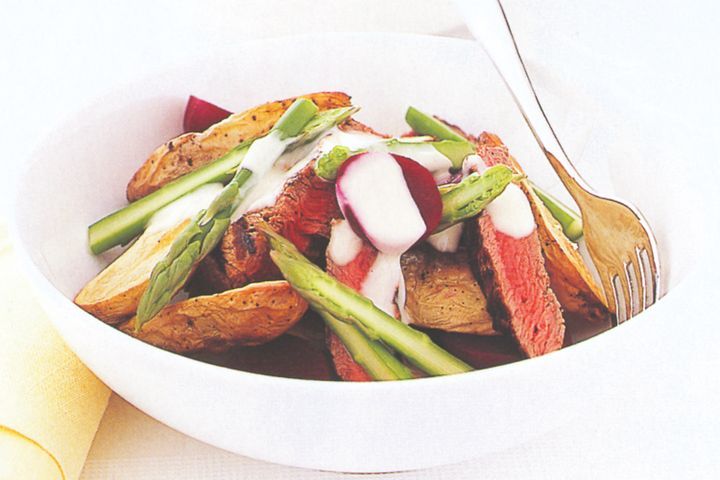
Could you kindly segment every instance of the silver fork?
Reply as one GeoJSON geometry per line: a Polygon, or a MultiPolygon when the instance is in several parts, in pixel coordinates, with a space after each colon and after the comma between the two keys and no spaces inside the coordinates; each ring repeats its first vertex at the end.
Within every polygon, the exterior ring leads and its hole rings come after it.
{"type": "Polygon", "coordinates": [[[580,208],[583,220],[585,241],[590,255],[598,271],[608,306],[615,314],[615,325],[619,324],[653,304],[660,296],[660,268],[656,241],[647,222],[638,209],[624,201],[594,192],[583,179],[572,164],[547,118],[522,59],[500,0],[456,0],[470,29],[492,61],[513,97],[535,139],[551,165],[580,208]],[[552,154],[547,145],[552,145],[558,155],[552,154]]]}

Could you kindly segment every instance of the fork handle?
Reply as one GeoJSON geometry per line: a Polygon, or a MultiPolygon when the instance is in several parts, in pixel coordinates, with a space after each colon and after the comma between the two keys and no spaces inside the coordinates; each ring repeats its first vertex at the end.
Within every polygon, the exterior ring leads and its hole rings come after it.
{"type": "Polygon", "coordinates": [[[460,9],[470,30],[483,48],[508,88],[515,102],[539,146],[571,195],[579,205],[587,198],[582,189],[590,190],[570,161],[550,124],[538,98],[522,59],[500,0],[456,0],[456,4],[460,9]],[[551,153],[551,150],[556,152],[557,156],[551,153]]]}

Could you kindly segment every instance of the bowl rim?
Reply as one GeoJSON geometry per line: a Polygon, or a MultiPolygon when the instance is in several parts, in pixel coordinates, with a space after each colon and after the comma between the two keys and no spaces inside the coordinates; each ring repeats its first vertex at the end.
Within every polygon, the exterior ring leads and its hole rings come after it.
{"type": "MultiPolygon", "coordinates": [[[[190,56],[161,63],[150,68],[143,68],[141,74],[134,75],[128,80],[108,85],[99,93],[83,99],[78,106],[58,119],[48,132],[29,152],[19,168],[15,169],[10,197],[9,230],[11,240],[23,270],[31,280],[32,287],[55,305],[66,311],[82,315],[82,321],[104,330],[127,348],[141,350],[163,362],[173,362],[181,369],[192,369],[206,375],[212,375],[236,381],[244,381],[290,388],[303,387],[327,389],[331,393],[336,390],[371,389],[380,392],[397,389],[420,388],[439,386],[452,382],[510,374],[515,371],[542,368],[545,363],[569,356],[575,356],[580,352],[601,348],[602,342],[610,342],[628,329],[641,328],[649,322],[648,312],[657,312],[679,295],[678,290],[684,290],[703,268],[696,261],[676,285],[664,294],[658,303],[646,311],[635,316],[632,321],[605,331],[591,338],[539,357],[527,358],[506,364],[454,375],[417,378],[407,381],[393,381],[355,382],[303,379],[266,375],[212,364],[161,349],[125,334],[86,312],[58,290],[40,270],[22,240],[18,210],[24,180],[31,168],[42,161],[41,152],[63,137],[59,134],[60,127],[81,117],[85,111],[98,105],[107,96],[130,90],[151,78],[154,72],[166,72],[189,65],[193,61],[210,58],[219,54],[210,52],[192,52],[190,56]]],[[[254,44],[282,43],[298,39],[305,39],[392,38],[414,39],[423,42],[473,45],[475,40],[422,34],[387,32],[329,32],[291,35],[242,41],[231,44],[229,48],[241,46],[246,49],[254,44]]],[[[48,313],[51,323],[66,321],[48,313]]]]}

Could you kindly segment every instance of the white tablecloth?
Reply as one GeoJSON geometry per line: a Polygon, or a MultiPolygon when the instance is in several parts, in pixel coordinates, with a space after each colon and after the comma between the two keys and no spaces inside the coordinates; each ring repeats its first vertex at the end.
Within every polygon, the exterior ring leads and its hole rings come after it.
{"type": "MultiPolygon", "coordinates": [[[[218,0],[214,1],[101,2],[11,2],[4,4],[0,24],[0,95],[3,111],[0,120],[4,151],[2,163],[6,172],[19,167],[20,160],[61,117],[149,64],[179,58],[191,51],[221,47],[229,42],[312,31],[398,31],[469,37],[450,1],[357,1],[307,0],[290,2],[218,0]]],[[[713,152],[710,140],[717,134],[718,78],[716,24],[720,14],[716,3],[646,2],[541,2],[537,0],[506,0],[506,9],[552,118],[566,128],[583,115],[583,97],[612,107],[620,118],[649,135],[671,130],[676,121],[693,123],[697,136],[687,140],[700,152],[713,152]],[[577,109],[567,108],[568,101],[577,102],[577,109]],[[553,112],[562,112],[563,118],[553,118],[553,112]]],[[[589,417],[507,451],[462,464],[418,472],[383,476],[391,479],[420,478],[711,478],[720,476],[717,373],[700,364],[693,371],[710,379],[702,392],[708,401],[689,405],[682,394],[641,404],[599,406],[589,417]]],[[[117,396],[113,396],[87,461],[82,479],[269,478],[317,479],[338,478],[337,474],[306,471],[268,464],[224,452],[184,436],[142,414],[117,396]]],[[[7,207],[7,185],[3,184],[2,206],[7,207]]]]}

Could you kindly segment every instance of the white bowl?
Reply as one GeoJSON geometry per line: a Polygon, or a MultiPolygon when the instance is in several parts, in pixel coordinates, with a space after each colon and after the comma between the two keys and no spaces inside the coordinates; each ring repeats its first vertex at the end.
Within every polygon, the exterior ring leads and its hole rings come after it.
{"type": "MultiPolygon", "coordinates": [[[[178,133],[184,101],[191,93],[236,110],[269,100],[320,90],[346,90],[363,109],[359,118],[382,131],[403,132],[403,112],[409,103],[446,117],[471,132],[487,129],[499,133],[534,178],[544,178],[548,171],[489,62],[472,42],[432,37],[378,34],[295,37],[242,44],[205,58],[164,69],[101,98],[66,122],[36,152],[18,181],[13,231],[30,275],[58,331],[77,355],[110,387],[140,409],[176,429],[218,447],[255,458],[289,465],[337,471],[372,472],[413,469],[460,461],[517,444],[592,410],[597,403],[613,401],[623,389],[636,389],[647,381],[642,372],[655,371],[674,346],[666,338],[679,337],[673,320],[697,300],[697,286],[703,279],[693,260],[703,253],[704,243],[696,238],[695,254],[690,256],[685,231],[696,220],[688,213],[679,217],[667,202],[665,181],[673,180],[673,192],[704,192],[685,175],[654,162],[653,182],[640,182],[650,160],[626,151],[621,160],[580,158],[610,172],[609,181],[619,193],[631,196],[648,215],[657,232],[667,269],[665,280],[672,290],[660,303],[621,327],[545,357],[461,375],[400,382],[363,384],[295,380],[258,375],[205,364],[146,345],[115,330],[76,307],[71,300],[75,293],[106,264],[111,256],[93,257],[86,247],[86,226],[124,204],[124,185],[153,147],[178,133]],[[633,366],[617,372],[609,367],[614,361],[633,366]],[[637,345],[657,345],[662,348],[641,348],[637,345]]],[[[698,217],[704,213],[700,202],[692,208],[698,217]]]]}

